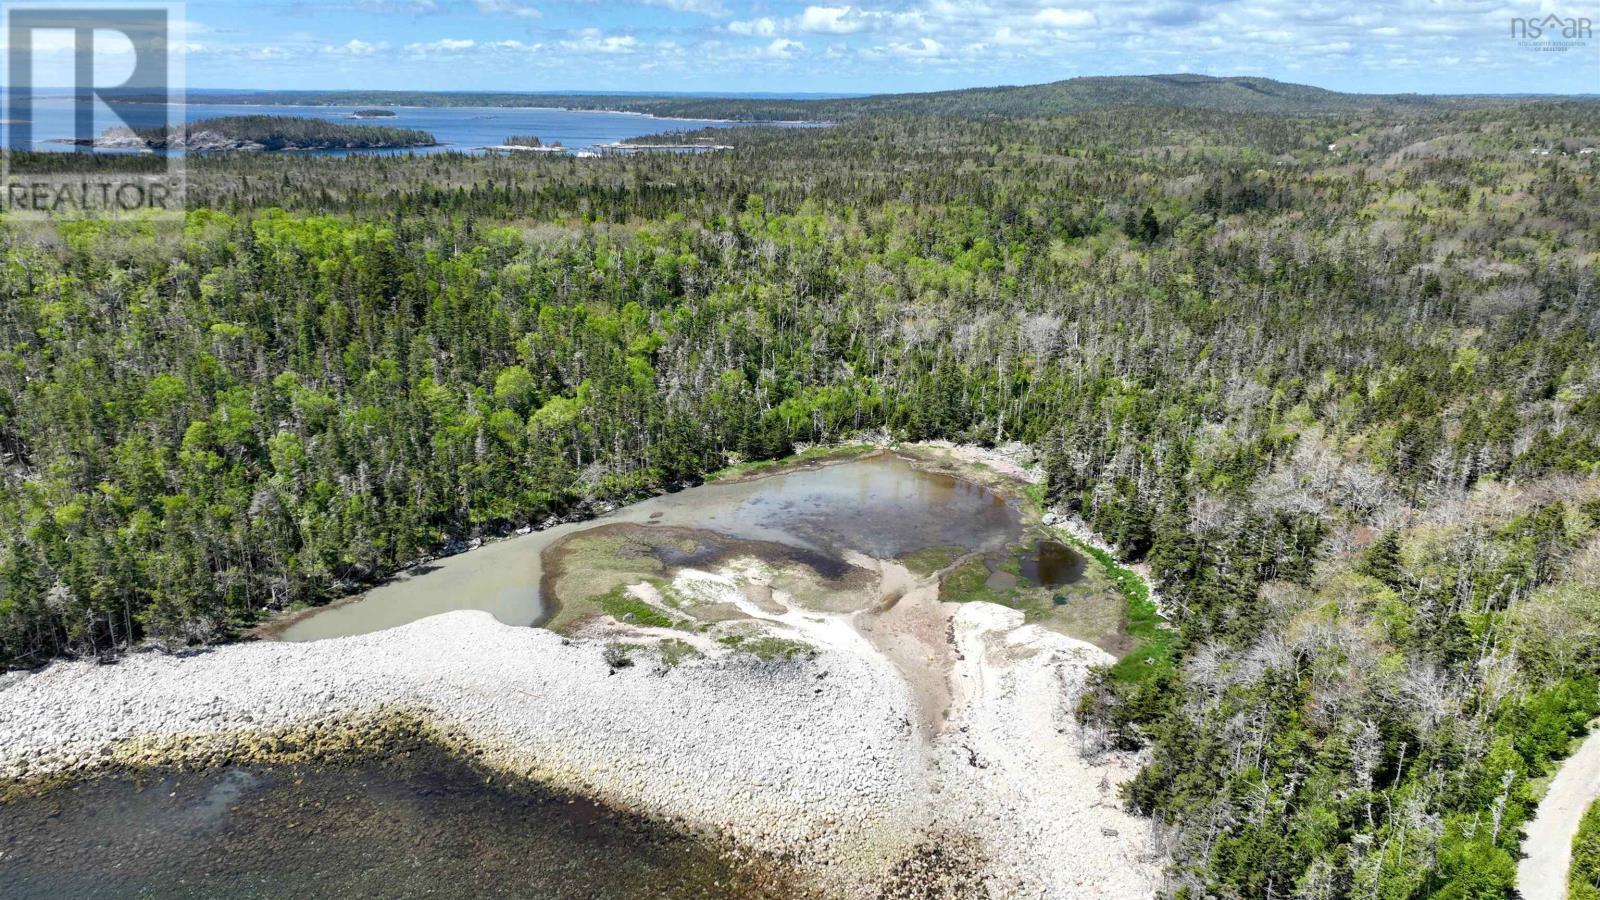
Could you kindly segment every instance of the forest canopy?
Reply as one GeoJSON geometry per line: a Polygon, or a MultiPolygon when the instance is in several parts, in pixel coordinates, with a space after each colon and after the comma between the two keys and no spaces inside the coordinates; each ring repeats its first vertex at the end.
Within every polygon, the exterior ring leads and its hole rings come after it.
{"type": "MultiPolygon", "coordinates": [[[[384,126],[352,125],[318,118],[268,115],[243,115],[203,119],[187,123],[182,129],[159,127],[135,131],[152,150],[185,145],[192,149],[224,149],[228,147],[270,150],[306,150],[408,148],[434,146],[438,143],[433,135],[425,131],[384,126]]],[[[362,115],[375,111],[363,111],[362,115]]]]}
{"type": "Polygon", "coordinates": [[[0,223],[0,665],[29,667],[63,655],[112,654],[138,640],[180,645],[225,639],[286,608],[326,602],[454,544],[691,483],[721,466],[873,430],[910,440],[1027,441],[1046,459],[1050,503],[1085,520],[1129,560],[1148,561],[1174,631],[1171,663],[1101,678],[1080,713],[1116,743],[1151,751],[1125,800],[1154,819],[1173,860],[1173,892],[1192,897],[1506,897],[1535,787],[1600,706],[1600,155],[1600,106],[1549,104],[1294,116],[1199,109],[1098,109],[1042,119],[870,118],[825,129],[730,129],[727,153],[594,159],[547,157],[200,158],[190,164],[192,210],[178,229],[155,222],[0,223]]]}

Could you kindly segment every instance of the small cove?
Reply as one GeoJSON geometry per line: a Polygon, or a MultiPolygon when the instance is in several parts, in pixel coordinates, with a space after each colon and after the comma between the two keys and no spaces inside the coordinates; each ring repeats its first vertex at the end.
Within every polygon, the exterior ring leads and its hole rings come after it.
{"type": "MultiPolygon", "coordinates": [[[[636,660],[597,673],[603,684],[664,678],[669,654],[744,654],[747,673],[819,646],[835,653],[864,653],[903,678],[912,702],[905,723],[914,743],[969,739],[965,723],[957,730],[957,664],[984,656],[956,652],[954,618],[963,601],[985,600],[1022,611],[1026,621],[1091,641],[1120,632],[1121,601],[1079,553],[1032,526],[1024,503],[1007,492],[949,473],[936,461],[881,451],[859,458],[704,485],[422,565],[372,592],[287,623],[290,642],[369,633],[457,609],[486,610],[507,625],[545,624],[562,635],[562,654],[628,644],[636,660]],[[682,579],[719,579],[727,590],[702,603],[682,579]],[[550,619],[544,597],[560,596],[563,616],[582,610],[573,631],[550,619]],[[1004,575],[1005,585],[984,585],[984,575],[1004,575]]],[[[482,770],[429,744],[419,748],[401,740],[366,758],[292,766],[217,762],[202,772],[155,770],[103,775],[0,805],[0,897],[496,896],[554,898],[805,898],[782,868],[730,854],[730,845],[482,770]]],[[[361,645],[322,644],[340,673],[361,645]]],[[[515,628],[492,630],[552,640],[554,635],[515,628]]],[[[506,698],[497,668],[487,694],[506,698]]],[[[645,743],[652,757],[662,731],[652,728],[645,743]]]]}

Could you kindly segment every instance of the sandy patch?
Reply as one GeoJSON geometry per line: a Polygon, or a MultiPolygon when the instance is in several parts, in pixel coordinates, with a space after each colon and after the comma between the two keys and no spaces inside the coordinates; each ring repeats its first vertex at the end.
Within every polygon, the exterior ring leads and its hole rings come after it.
{"type": "Polygon", "coordinates": [[[944,730],[952,699],[951,676],[956,660],[950,631],[956,606],[939,602],[939,579],[932,577],[918,578],[900,563],[853,558],[852,563],[876,569],[880,575],[880,606],[854,616],[853,626],[871,643],[873,649],[891,662],[909,687],[919,714],[916,722],[930,740],[944,730]]]}

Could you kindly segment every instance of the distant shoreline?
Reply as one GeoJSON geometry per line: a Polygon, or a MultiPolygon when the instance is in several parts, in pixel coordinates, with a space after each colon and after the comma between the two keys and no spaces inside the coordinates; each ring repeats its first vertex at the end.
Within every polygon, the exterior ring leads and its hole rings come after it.
{"type": "MultiPolygon", "coordinates": [[[[369,128],[373,127],[429,132],[436,140],[390,147],[373,147],[362,141],[356,146],[303,146],[297,140],[296,149],[343,152],[410,150],[425,152],[456,150],[470,153],[499,152],[504,135],[515,133],[538,135],[548,142],[563,143],[569,156],[603,155],[609,151],[665,150],[664,144],[684,145],[683,150],[726,149],[739,141],[714,136],[723,129],[744,127],[777,129],[828,127],[827,122],[743,122],[738,120],[681,118],[637,111],[572,108],[549,106],[507,107],[430,107],[263,103],[207,104],[160,103],[153,99],[123,113],[133,122],[183,119],[187,125],[219,119],[296,120],[369,128]],[[389,116],[357,116],[357,110],[382,108],[398,114],[389,116]]],[[[41,150],[83,147],[73,135],[65,99],[53,101],[35,134],[41,150]]],[[[101,135],[92,146],[102,150],[128,149],[107,141],[101,135]]],[[[206,146],[202,150],[282,149],[241,146],[206,146]]],[[[107,120],[100,126],[124,127],[107,120]]]]}
{"type": "MultiPolygon", "coordinates": [[[[815,120],[753,120],[667,116],[633,110],[601,108],[546,106],[493,106],[390,104],[391,109],[420,110],[446,109],[459,110],[501,110],[505,111],[578,113],[632,116],[665,121],[698,122],[729,125],[787,127],[823,126],[831,123],[815,120]]],[[[190,100],[180,103],[133,100],[123,102],[130,105],[153,106],[233,106],[263,109],[316,109],[337,110],[358,108],[349,104],[307,103],[266,103],[241,100],[237,101],[219,98],[214,100],[190,100]]]]}

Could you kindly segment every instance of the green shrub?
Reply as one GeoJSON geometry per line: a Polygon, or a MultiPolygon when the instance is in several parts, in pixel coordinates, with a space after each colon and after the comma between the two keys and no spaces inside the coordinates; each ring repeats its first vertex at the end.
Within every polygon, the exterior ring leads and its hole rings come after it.
{"type": "Polygon", "coordinates": [[[598,599],[597,603],[606,614],[618,621],[645,627],[672,628],[679,627],[680,623],[655,607],[628,594],[625,587],[618,587],[598,599]]]}
{"type": "Polygon", "coordinates": [[[1600,900],[1600,802],[1590,805],[1583,818],[1578,831],[1573,840],[1571,865],[1568,878],[1568,900],[1600,900]]]}

